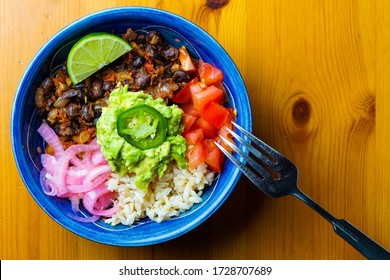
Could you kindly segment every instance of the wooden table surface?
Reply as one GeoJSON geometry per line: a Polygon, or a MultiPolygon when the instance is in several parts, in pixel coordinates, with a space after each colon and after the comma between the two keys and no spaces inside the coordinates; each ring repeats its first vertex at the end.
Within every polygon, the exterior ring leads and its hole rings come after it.
{"type": "Polygon", "coordinates": [[[51,1],[1,0],[0,5],[0,214],[0,259],[362,259],[361,255],[334,233],[331,225],[307,206],[294,197],[275,199],[268,198],[243,178],[228,200],[213,217],[191,232],[175,240],[159,245],[135,248],[120,248],[98,244],[82,238],[68,231],[49,218],[34,201],[24,186],[14,162],[10,141],[10,116],[15,90],[25,69],[35,53],[56,32],[76,19],[95,11],[110,7],[129,5],[155,7],[176,13],[201,26],[222,44],[238,66],[249,92],[253,114],[253,130],[255,134],[279,150],[296,163],[300,172],[299,185],[301,189],[338,218],[345,218],[385,247],[390,248],[390,54],[390,2],[386,0],[245,0],[208,0],[198,0],[132,1],[51,1]],[[215,3],[226,3],[217,9],[215,3]]]}

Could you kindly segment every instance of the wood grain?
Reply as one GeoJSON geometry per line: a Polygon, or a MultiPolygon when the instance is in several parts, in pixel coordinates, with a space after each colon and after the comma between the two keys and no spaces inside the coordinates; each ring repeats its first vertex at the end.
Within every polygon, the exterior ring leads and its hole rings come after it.
{"type": "Polygon", "coordinates": [[[265,0],[227,1],[226,5],[218,9],[207,8],[206,0],[124,1],[48,1],[0,0],[0,181],[0,222],[1,226],[0,247],[0,259],[362,259],[362,256],[335,234],[331,226],[308,207],[293,197],[269,199],[243,178],[230,198],[213,217],[193,231],[177,239],[160,245],[136,248],[117,248],[94,243],[72,234],[50,219],[35,203],[22,183],[13,160],[10,139],[10,116],[15,89],[28,63],[39,48],[56,32],[74,20],[92,12],[110,7],[129,5],[154,7],[176,13],[201,26],[221,43],[236,63],[247,86],[253,111],[253,132],[294,161],[300,170],[299,186],[306,193],[337,217],[346,219],[384,246],[390,249],[390,174],[390,121],[390,58],[389,53],[390,3],[385,0],[315,0],[265,0]]]}

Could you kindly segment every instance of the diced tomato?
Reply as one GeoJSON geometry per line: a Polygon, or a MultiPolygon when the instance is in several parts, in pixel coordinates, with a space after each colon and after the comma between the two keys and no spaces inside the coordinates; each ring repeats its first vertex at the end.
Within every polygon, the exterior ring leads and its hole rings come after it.
{"type": "Polygon", "coordinates": [[[182,66],[182,69],[187,72],[192,72],[196,70],[196,68],[193,63],[191,58],[185,46],[182,46],[179,50],[179,59],[182,66]]]}
{"type": "Polygon", "coordinates": [[[207,151],[212,151],[216,149],[218,149],[219,151],[219,149],[215,143],[213,142],[217,142],[215,138],[211,139],[210,137],[210,139],[206,139],[205,142],[205,146],[206,144],[207,151]]]}
{"type": "Polygon", "coordinates": [[[195,110],[196,110],[201,114],[205,106],[209,103],[213,101],[218,103],[222,101],[223,95],[223,91],[213,85],[212,85],[201,91],[196,93],[192,94],[192,98],[195,110]]]}
{"type": "Polygon", "coordinates": [[[190,86],[189,88],[190,83],[187,83],[175,96],[173,99],[174,102],[176,103],[180,103],[182,104],[191,102],[191,98],[190,86]]]}
{"type": "Polygon", "coordinates": [[[214,138],[217,136],[218,130],[217,128],[216,128],[205,120],[204,118],[200,117],[196,119],[192,126],[193,129],[202,129],[203,133],[206,138],[214,138]]]}
{"type": "Polygon", "coordinates": [[[183,113],[182,118],[182,119],[184,126],[184,133],[190,130],[194,123],[197,119],[198,118],[189,114],[183,113]]]}
{"type": "Polygon", "coordinates": [[[216,172],[220,173],[222,169],[222,165],[224,160],[224,156],[221,150],[214,144],[215,139],[206,139],[205,142],[207,153],[205,161],[209,168],[216,172]]]}
{"type": "Polygon", "coordinates": [[[188,160],[189,168],[192,169],[196,168],[206,160],[207,152],[206,146],[204,140],[196,142],[193,146],[192,146],[187,149],[186,153],[188,160]]]}
{"type": "Polygon", "coordinates": [[[103,78],[103,81],[106,82],[115,82],[116,80],[116,72],[114,70],[108,69],[110,70],[107,70],[103,78]]]}
{"type": "Polygon", "coordinates": [[[203,142],[204,140],[204,135],[202,129],[195,129],[182,134],[182,135],[186,140],[188,145],[193,145],[197,143],[198,142],[203,142]]]}
{"type": "MultiPolygon", "coordinates": [[[[181,135],[186,139],[187,145],[186,155],[191,169],[198,167],[201,163],[205,162],[210,170],[221,173],[224,160],[224,153],[216,146],[214,142],[218,142],[230,152],[234,151],[229,146],[222,141],[221,136],[234,143],[233,138],[227,129],[234,129],[233,124],[230,122],[235,120],[235,114],[233,109],[224,107],[223,104],[226,100],[225,90],[222,84],[223,74],[219,69],[205,62],[200,62],[196,70],[194,64],[185,47],[179,48],[179,57],[183,70],[189,72],[197,70],[198,75],[181,89],[173,98],[173,102],[179,105],[183,112],[182,120],[184,125],[184,131],[181,135]]],[[[196,75],[196,72],[190,75],[196,75]]]]}
{"type": "MultiPolygon", "coordinates": [[[[226,109],[228,112],[228,116],[225,123],[224,123],[223,127],[227,127],[232,130],[234,129],[234,127],[232,123],[232,121],[235,121],[236,117],[236,116],[235,112],[233,108],[226,108],[226,109]]],[[[219,132],[219,134],[221,134],[221,130],[224,128],[221,128],[219,132]]]]}
{"type": "Polygon", "coordinates": [[[218,131],[218,134],[224,136],[224,137],[230,134],[226,129],[227,128],[231,129],[232,131],[234,128],[232,121],[235,121],[236,116],[233,108],[226,108],[226,109],[228,112],[228,116],[225,122],[218,131]]]}
{"type": "Polygon", "coordinates": [[[212,101],[212,102],[207,103],[203,110],[203,111],[200,112],[200,116],[213,126],[217,128],[220,128],[226,121],[229,115],[229,111],[223,106],[217,103],[212,101]]]}
{"type": "Polygon", "coordinates": [[[208,63],[204,62],[200,62],[198,66],[198,71],[201,81],[202,82],[206,84],[208,86],[221,83],[223,79],[223,74],[221,70],[215,67],[208,63]]]}
{"type": "Polygon", "coordinates": [[[195,78],[192,80],[183,87],[175,96],[173,100],[176,103],[183,104],[191,102],[192,98],[192,93],[194,93],[198,92],[202,90],[202,88],[198,80],[198,78],[195,78]]]}
{"type": "Polygon", "coordinates": [[[144,65],[145,68],[149,74],[153,74],[154,70],[153,65],[153,63],[149,61],[147,61],[144,65]]]}
{"type": "Polygon", "coordinates": [[[193,103],[187,103],[185,104],[180,104],[179,106],[183,111],[185,113],[193,116],[198,117],[199,115],[198,111],[195,110],[193,103]]]}
{"type": "MultiPolygon", "coordinates": [[[[218,131],[218,135],[222,136],[234,144],[233,138],[229,131],[227,129],[233,130],[234,128],[232,122],[233,121],[235,121],[235,116],[234,109],[232,108],[227,108],[227,110],[229,113],[229,114],[225,122],[218,131]]],[[[227,145],[224,141],[221,140],[216,142],[220,143],[220,144],[227,150],[231,153],[233,151],[231,147],[227,145]]]]}
{"type": "Polygon", "coordinates": [[[201,83],[201,82],[198,81],[198,78],[193,79],[192,81],[196,80],[196,82],[190,84],[190,90],[191,94],[193,94],[201,91],[207,87],[206,85],[201,83]]]}

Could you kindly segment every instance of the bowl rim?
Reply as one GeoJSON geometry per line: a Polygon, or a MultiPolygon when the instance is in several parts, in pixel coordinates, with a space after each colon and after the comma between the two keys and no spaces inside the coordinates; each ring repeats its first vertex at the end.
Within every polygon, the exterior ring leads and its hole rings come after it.
{"type": "Polygon", "coordinates": [[[15,125],[17,119],[16,110],[18,106],[22,103],[24,96],[19,95],[25,82],[29,80],[29,74],[33,66],[50,46],[71,32],[84,22],[88,22],[103,16],[138,12],[159,14],[183,22],[199,32],[209,40],[226,56],[236,72],[235,74],[239,79],[245,92],[243,105],[249,109],[246,113],[244,127],[251,132],[252,128],[252,114],[249,97],[247,93],[244,81],[236,65],[229,55],[219,42],[215,39],[206,31],[199,26],[187,19],[181,16],[171,12],[159,9],[140,6],[124,6],[120,7],[110,8],[88,14],[72,22],[61,29],[52,36],[47,41],[36,53],[31,60],[24,72],[16,89],[11,114],[10,132],[13,155],[17,168],[25,186],[35,201],[44,211],[48,215],[61,226],[77,235],[92,241],[103,244],[117,246],[140,246],[153,245],[171,240],[183,235],[197,227],[204,222],[219,209],[235,188],[242,174],[237,167],[235,168],[229,183],[229,187],[216,202],[211,205],[203,214],[189,222],[184,226],[176,230],[164,235],[160,235],[139,241],[121,242],[116,242],[92,236],[87,236],[76,228],[71,227],[59,219],[45,207],[32,191],[28,184],[27,176],[28,171],[23,170],[22,164],[19,160],[23,152],[20,146],[22,145],[21,140],[18,136],[20,128],[15,125]]]}

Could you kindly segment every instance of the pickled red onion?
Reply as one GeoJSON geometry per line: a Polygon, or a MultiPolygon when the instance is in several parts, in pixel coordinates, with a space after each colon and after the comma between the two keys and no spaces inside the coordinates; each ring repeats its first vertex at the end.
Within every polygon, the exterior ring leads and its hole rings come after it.
{"type": "Polygon", "coordinates": [[[63,147],[59,138],[54,131],[47,123],[43,122],[37,131],[45,141],[46,142],[52,147],[57,157],[61,156],[64,151],[63,147]]]}
{"type": "Polygon", "coordinates": [[[46,177],[48,173],[48,172],[44,167],[40,172],[40,182],[43,192],[47,195],[51,196],[55,196],[56,194],[56,188],[52,185],[54,184],[49,183],[46,177]]]}
{"type": "Polygon", "coordinates": [[[100,148],[95,139],[89,144],[76,144],[64,150],[59,138],[48,124],[44,123],[38,128],[38,132],[42,137],[54,150],[54,156],[46,153],[41,155],[41,162],[43,167],[40,174],[40,180],[42,188],[45,194],[53,196],[66,197],[71,200],[72,210],[76,213],[80,211],[79,206],[81,200],[83,200],[84,208],[93,216],[89,217],[82,217],[72,214],[68,215],[76,220],[84,222],[93,222],[97,220],[102,216],[109,217],[117,211],[118,207],[115,203],[111,206],[114,199],[114,194],[107,187],[106,182],[111,172],[109,165],[101,153],[100,148]]]}
{"type": "MultiPolygon", "coordinates": [[[[78,144],[69,147],[59,158],[53,175],[53,180],[56,184],[57,188],[57,196],[61,196],[66,195],[68,191],[66,187],[66,176],[70,163],[70,159],[75,156],[79,154],[100,149],[100,145],[94,145],[78,144]]],[[[90,168],[89,162],[86,163],[86,169],[90,168]]]]}
{"type": "Polygon", "coordinates": [[[113,207],[109,209],[96,209],[95,206],[97,203],[99,198],[111,191],[104,185],[101,185],[96,188],[86,193],[83,199],[83,204],[86,209],[92,214],[101,216],[110,217],[118,210],[118,206],[115,202],[113,207]]]}
{"type": "MultiPolygon", "coordinates": [[[[47,124],[48,123],[43,122],[37,131],[41,136],[53,149],[56,157],[60,157],[64,152],[64,150],[61,142],[59,138],[52,128],[47,124]]],[[[70,159],[74,165],[78,165],[80,163],[77,157],[74,157],[70,159]]]]}
{"type": "Polygon", "coordinates": [[[107,180],[108,175],[107,173],[99,175],[94,181],[86,182],[88,183],[74,184],[69,184],[67,187],[68,191],[72,193],[84,193],[93,189],[97,186],[103,183],[107,180]]]}
{"type": "Polygon", "coordinates": [[[96,165],[104,163],[107,163],[106,159],[104,157],[100,151],[101,150],[93,152],[92,156],[92,160],[91,158],[93,164],[96,165]]]}

